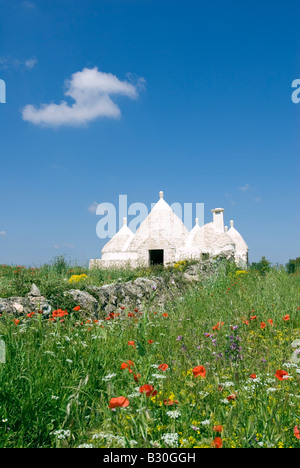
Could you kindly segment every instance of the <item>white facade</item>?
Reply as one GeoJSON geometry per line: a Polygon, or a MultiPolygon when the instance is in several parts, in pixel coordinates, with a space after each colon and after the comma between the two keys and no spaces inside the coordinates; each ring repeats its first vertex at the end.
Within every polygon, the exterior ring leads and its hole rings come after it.
{"type": "Polygon", "coordinates": [[[148,216],[141,224],[135,234],[128,228],[126,218],[124,218],[124,225],[116,235],[103,247],[101,259],[90,260],[90,267],[106,268],[128,266],[132,267],[145,266],[152,264],[171,264],[180,260],[195,259],[204,259],[222,254],[235,257],[236,262],[243,268],[247,266],[248,260],[248,247],[240,234],[233,226],[233,221],[230,221],[231,228],[224,227],[223,208],[218,208],[211,210],[213,214],[213,221],[200,227],[197,218],[194,228],[189,232],[181,220],[164,200],[163,192],[160,192],[160,198],[148,216]]]}

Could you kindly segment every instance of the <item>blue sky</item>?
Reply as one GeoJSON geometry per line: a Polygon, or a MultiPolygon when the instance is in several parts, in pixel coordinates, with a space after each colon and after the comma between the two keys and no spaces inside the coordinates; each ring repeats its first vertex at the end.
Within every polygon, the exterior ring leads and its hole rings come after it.
{"type": "Polygon", "coordinates": [[[5,81],[7,89],[6,104],[0,104],[0,263],[39,265],[63,254],[81,264],[98,257],[105,242],[96,237],[96,226],[99,219],[91,208],[94,203],[110,202],[117,206],[120,193],[128,195],[128,204],[142,202],[148,205],[158,200],[158,192],[163,189],[167,203],[205,203],[205,223],[212,220],[211,208],[222,206],[225,210],[225,223],[232,219],[249,246],[250,261],[257,261],[264,255],[274,263],[284,263],[299,255],[299,157],[300,104],[292,103],[292,81],[300,78],[299,2],[244,1],[106,0],[0,0],[0,78],[5,81]]]}

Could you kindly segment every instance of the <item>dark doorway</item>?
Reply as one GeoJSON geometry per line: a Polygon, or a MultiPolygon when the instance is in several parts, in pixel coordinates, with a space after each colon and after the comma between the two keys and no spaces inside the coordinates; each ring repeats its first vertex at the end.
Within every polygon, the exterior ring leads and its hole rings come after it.
{"type": "Polygon", "coordinates": [[[164,263],[164,250],[149,250],[149,259],[150,265],[163,265],[164,263]]]}

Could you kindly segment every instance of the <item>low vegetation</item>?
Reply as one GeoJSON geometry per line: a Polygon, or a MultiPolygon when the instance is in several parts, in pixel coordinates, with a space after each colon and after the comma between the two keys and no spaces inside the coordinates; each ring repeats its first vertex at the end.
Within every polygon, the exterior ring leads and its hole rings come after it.
{"type": "MultiPolygon", "coordinates": [[[[43,295],[56,297],[57,309],[47,319],[38,313],[20,317],[4,313],[0,318],[0,344],[2,348],[0,371],[0,447],[138,447],[220,448],[299,447],[300,418],[299,413],[300,351],[299,304],[299,273],[290,273],[284,268],[264,264],[264,269],[255,266],[244,272],[230,264],[219,274],[207,277],[182,293],[171,302],[158,309],[143,307],[123,309],[109,315],[103,320],[82,320],[80,307],[58,302],[67,287],[83,287],[87,284],[101,285],[119,278],[126,282],[139,276],[152,275],[153,270],[129,271],[90,271],[77,267],[71,267],[61,258],[51,265],[36,269],[0,266],[0,297],[21,296],[29,292],[32,282],[39,287],[43,295]]],[[[175,269],[178,275],[183,273],[185,265],[180,263],[175,269]]],[[[159,273],[168,276],[170,268],[159,273]]]]}

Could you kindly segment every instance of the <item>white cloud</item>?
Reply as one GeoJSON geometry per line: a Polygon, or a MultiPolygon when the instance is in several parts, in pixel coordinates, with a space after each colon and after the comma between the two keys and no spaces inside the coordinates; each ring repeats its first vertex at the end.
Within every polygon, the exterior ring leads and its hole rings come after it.
{"type": "Polygon", "coordinates": [[[65,96],[69,97],[75,101],[71,104],[63,100],[60,104],[51,103],[42,105],[38,108],[32,105],[28,105],[23,109],[22,114],[24,120],[37,125],[58,127],[63,125],[72,126],[82,126],[100,117],[112,118],[116,119],[122,115],[119,106],[110,98],[118,95],[125,96],[131,99],[136,99],[140,90],[144,85],[145,81],[142,77],[134,83],[129,81],[122,81],[112,74],[101,72],[96,67],[92,69],[84,68],[82,71],[74,73],[69,80],[65,83],[66,87],[65,96]]]}
{"type": "Polygon", "coordinates": [[[239,187],[239,190],[244,191],[244,192],[250,190],[251,187],[250,184],[246,184],[243,186],[239,187]]]}
{"type": "Polygon", "coordinates": [[[57,250],[62,249],[73,249],[76,247],[73,244],[65,243],[61,244],[57,244],[52,247],[57,250]]]}
{"type": "Polygon", "coordinates": [[[6,231],[0,231],[0,236],[2,237],[6,236],[7,232],[6,234],[6,231]]]}
{"type": "Polygon", "coordinates": [[[36,58],[31,58],[25,61],[25,66],[28,70],[32,70],[37,63],[37,62],[36,58]]]}
{"type": "Polygon", "coordinates": [[[232,205],[236,205],[236,203],[234,199],[233,200],[233,195],[229,194],[230,193],[225,193],[225,197],[229,199],[229,201],[232,205]]]}
{"type": "Polygon", "coordinates": [[[94,202],[93,201],[93,205],[92,203],[88,208],[88,211],[91,213],[96,213],[97,208],[99,204],[100,203],[94,202]]]}
{"type": "Polygon", "coordinates": [[[25,60],[23,60],[9,56],[1,56],[0,59],[0,69],[5,70],[13,69],[16,70],[32,70],[37,63],[37,59],[33,57],[25,60]]]}

